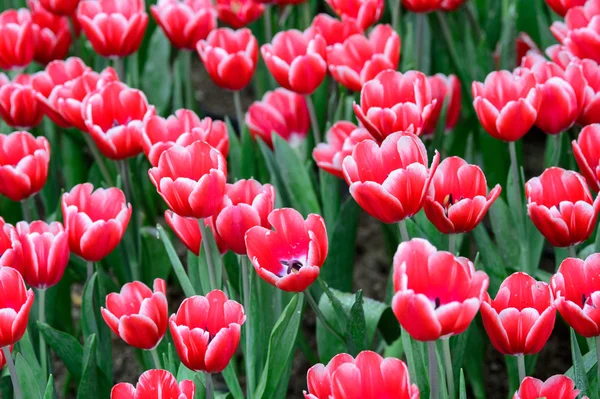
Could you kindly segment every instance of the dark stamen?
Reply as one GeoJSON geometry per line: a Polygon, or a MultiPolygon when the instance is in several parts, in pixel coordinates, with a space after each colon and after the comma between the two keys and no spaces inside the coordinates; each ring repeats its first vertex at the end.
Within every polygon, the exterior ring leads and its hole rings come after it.
{"type": "Polygon", "coordinates": [[[582,306],[585,306],[586,300],[586,295],[584,294],[582,294],[582,306]]]}
{"type": "Polygon", "coordinates": [[[285,266],[287,267],[287,274],[293,273],[295,274],[299,273],[299,272],[303,265],[300,261],[296,260],[288,261],[281,260],[280,263],[285,266]]]}
{"type": "Polygon", "coordinates": [[[435,300],[435,309],[439,308],[441,304],[439,297],[436,297],[435,300]]]}

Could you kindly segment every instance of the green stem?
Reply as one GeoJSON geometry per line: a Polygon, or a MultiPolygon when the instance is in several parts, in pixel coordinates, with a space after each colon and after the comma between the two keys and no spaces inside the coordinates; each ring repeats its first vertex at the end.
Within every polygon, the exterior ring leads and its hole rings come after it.
{"type": "Polygon", "coordinates": [[[233,94],[236,116],[238,123],[239,132],[241,138],[244,127],[244,123],[245,123],[243,110],[241,101],[240,92],[241,91],[234,91],[233,94]]]}
{"type": "Polygon", "coordinates": [[[141,256],[141,234],[139,234],[140,226],[139,214],[136,210],[137,208],[133,193],[133,189],[128,159],[125,160],[117,161],[117,167],[123,183],[123,186],[126,198],[133,206],[132,217],[132,229],[131,234],[128,239],[133,241],[133,245],[134,253],[132,257],[128,257],[131,264],[129,265],[131,269],[133,279],[137,281],[141,279],[141,272],[138,267],[141,256]]]}
{"type": "Polygon", "coordinates": [[[213,399],[214,393],[213,382],[211,373],[206,373],[205,375],[206,395],[206,399],[213,399]]]}
{"type": "Polygon", "coordinates": [[[521,355],[517,355],[518,368],[519,380],[519,384],[525,379],[526,375],[526,371],[524,355],[520,354],[521,355]]]}
{"type": "Polygon", "coordinates": [[[185,105],[186,109],[190,110],[194,110],[195,106],[194,101],[194,95],[192,82],[191,77],[192,52],[187,50],[180,50],[179,54],[182,70],[181,78],[182,82],[182,86],[184,91],[185,101],[185,105]]]}
{"type": "Polygon", "coordinates": [[[445,14],[436,10],[435,14],[443,36],[446,44],[448,48],[449,54],[453,64],[459,75],[461,83],[463,87],[464,92],[468,94],[472,100],[472,92],[471,88],[470,83],[473,79],[465,75],[462,71],[462,62],[455,47],[454,42],[451,31],[447,22],[445,14]]]}
{"type": "Polygon", "coordinates": [[[93,275],[94,273],[94,262],[88,261],[87,264],[87,280],[89,281],[93,275]]]}
{"type": "Polygon", "coordinates": [[[272,30],[272,23],[271,6],[267,4],[265,7],[263,16],[264,20],[265,36],[265,42],[269,44],[272,40],[273,35],[272,30]]]}
{"type": "Polygon", "coordinates": [[[391,0],[390,2],[392,26],[395,32],[396,31],[399,35],[400,33],[400,24],[401,20],[400,16],[401,6],[401,0],[391,0]]]}
{"type": "Polygon", "coordinates": [[[27,198],[21,201],[23,217],[24,219],[27,223],[31,223],[33,220],[32,215],[32,211],[30,207],[30,203],[29,198],[27,198]]]}
{"type": "Polygon", "coordinates": [[[446,376],[448,390],[450,399],[455,399],[455,393],[454,376],[451,356],[450,343],[450,338],[442,339],[444,359],[446,376]]]}
{"type": "Polygon", "coordinates": [[[315,145],[321,142],[320,130],[313,101],[312,100],[311,95],[306,95],[305,97],[309,112],[310,120],[315,142],[315,145]]]}
{"type": "Polygon", "coordinates": [[[72,40],[71,45],[71,50],[74,55],[78,57],[80,57],[80,51],[79,42],[77,38],[76,33],[74,22],[75,15],[72,15],[67,18],[68,22],[69,30],[72,40]]]}
{"type": "Polygon", "coordinates": [[[523,230],[524,226],[524,222],[523,205],[521,199],[521,195],[519,167],[518,162],[516,151],[516,142],[512,141],[508,143],[511,162],[511,170],[513,182],[513,187],[515,199],[519,201],[519,205],[516,211],[518,219],[517,223],[521,238],[521,239],[525,239],[525,235],[523,230]]]}
{"type": "Polygon", "coordinates": [[[483,35],[482,32],[481,28],[477,20],[477,18],[470,3],[464,5],[463,9],[465,10],[466,14],[474,34],[476,42],[476,45],[480,43],[483,35]]]}
{"type": "Polygon", "coordinates": [[[560,166],[560,162],[562,150],[562,133],[557,134],[553,135],[552,140],[553,138],[553,152],[550,166],[560,166]]]}
{"type": "Polygon", "coordinates": [[[1,348],[4,354],[11,379],[12,384],[14,393],[14,399],[23,399],[23,396],[21,388],[19,384],[18,377],[16,371],[15,365],[11,354],[9,345],[1,348]]]}
{"type": "MultiPolygon", "coordinates": [[[[42,333],[39,329],[39,345],[40,361],[42,376],[45,377],[48,375],[47,364],[47,349],[45,341],[42,333]]],[[[38,299],[39,313],[38,317],[41,324],[46,322],[46,312],[45,305],[46,289],[38,289],[38,299]]]]}
{"type": "Polygon", "coordinates": [[[303,19],[304,27],[306,28],[310,26],[311,22],[311,14],[312,16],[311,7],[311,1],[306,1],[303,5],[303,10],[302,8],[303,14],[303,19]]]}
{"type": "Polygon", "coordinates": [[[436,341],[427,341],[428,355],[428,363],[430,386],[430,399],[439,399],[439,394],[438,371],[436,347],[436,341]]]}
{"type": "Polygon", "coordinates": [[[450,234],[448,235],[449,245],[449,252],[455,255],[456,253],[456,235],[454,234],[450,234]]]}
{"type": "Polygon", "coordinates": [[[329,322],[323,314],[319,308],[317,303],[308,289],[307,288],[304,292],[308,302],[312,308],[318,318],[332,335],[333,335],[344,344],[345,340],[341,334],[337,332],[337,331],[329,322]]]}
{"type": "Polygon", "coordinates": [[[110,174],[106,164],[103,157],[97,148],[93,140],[89,134],[84,132],[83,135],[85,141],[91,153],[94,160],[98,166],[101,174],[106,184],[110,187],[114,187],[114,182],[110,174]]]}
{"type": "Polygon", "coordinates": [[[212,256],[212,249],[208,243],[207,236],[207,232],[205,224],[203,219],[199,219],[198,222],[202,238],[202,242],[208,267],[209,278],[211,289],[220,289],[217,285],[216,278],[214,260],[212,256]]]}
{"type": "Polygon", "coordinates": [[[113,59],[113,67],[115,70],[120,81],[122,82],[126,82],[125,63],[123,58],[122,57],[118,57],[113,59]]]}
{"type": "Polygon", "coordinates": [[[406,224],[406,220],[402,220],[398,222],[398,226],[400,231],[402,242],[406,242],[410,240],[410,236],[408,232],[406,224]]]}
{"type": "Polygon", "coordinates": [[[150,350],[150,351],[153,361],[154,364],[156,369],[161,369],[162,367],[160,360],[160,358],[158,352],[156,348],[154,348],[150,350]]]}
{"type": "Polygon", "coordinates": [[[568,247],[569,255],[569,257],[573,258],[577,258],[576,246],[574,245],[568,247]]]}
{"type": "MultiPolygon", "coordinates": [[[[255,389],[255,373],[254,356],[249,355],[253,350],[253,331],[251,323],[253,322],[252,317],[247,317],[244,327],[245,329],[245,346],[244,357],[246,366],[247,386],[247,396],[251,397],[255,389]]],[[[249,264],[249,258],[245,255],[240,256],[243,290],[243,294],[244,308],[247,314],[250,314],[251,302],[251,288],[248,262],[249,264]]]]}
{"type": "Polygon", "coordinates": [[[416,70],[420,71],[423,67],[423,61],[422,63],[423,53],[422,54],[423,47],[424,35],[425,21],[426,15],[423,13],[416,13],[416,52],[417,50],[416,59],[416,70]]]}

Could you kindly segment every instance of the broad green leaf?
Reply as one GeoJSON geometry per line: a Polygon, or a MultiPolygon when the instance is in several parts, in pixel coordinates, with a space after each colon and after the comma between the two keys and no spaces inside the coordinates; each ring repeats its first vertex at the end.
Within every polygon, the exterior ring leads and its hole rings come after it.
{"type": "Polygon", "coordinates": [[[157,229],[159,233],[161,239],[166,250],[172,266],[186,297],[190,297],[195,295],[195,291],[171,242],[165,230],[161,225],[157,225],[157,229]]]}
{"type": "Polygon", "coordinates": [[[54,389],[54,381],[53,376],[54,375],[50,374],[43,398],[44,399],[55,399],[56,397],[56,393],[54,389]]]}
{"type": "Polygon", "coordinates": [[[42,375],[41,367],[35,352],[30,336],[30,331],[36,331],[36,339],[38,336],[37,329],[33,329],[31,324],[30,328],[26,331],[24,335],[21,339],[17,344],[18,348],[18,352],[24,357],[26,361],[34,375],[40,376],[38,383],[40,391],[44,391],[47,381],[46,376],[42,375]]]}
{"type": "Polygon", "coordinates": [[[171,88],[173,85],[173,79],[170,62],[171,45],[161,29],[155,29],[151,37],[149,46],[153,50],[149,52],[149,56],[145,63],[143,68],[142,91],[147,95],[149,103],[153,104],[156,107],[158,115],[164,113],[167,109],[169,105],[171,96],[171,88]]]}
{"type": "Polygon", "coordinates": [[[284,206],[291,206],[292,203],[282,177],[279,165],[272,150],[259,138],[257,142],[270,175],[271,184],[276,188],[276,193],[277,197],[276,202],[276,208],[284,206]]]}
{"type": "Polygon", "coordinates": [[[466,388],[464,373],[462,367],[460,370],[459,393],[459,399],[467,399],[467,395],[466,388]]]}
{"type": "Polygon", "coordinates": [[[22,390],[24,398],[31,399],[41,398],[42,396],[38,379],[39,375],[35,375],[24,357],[19,353],[17,353],[16,358],[15,366],[17,375],[19,380],[19,384],[22,390]]]}
{"type": "Polygon", "coordinates": [[[403,349],[406,356],[407,363],[411,379],[411,382],[417,384],[419,388],[421,396],[425,398],[429,397],[430,388],[429,387],[427,363],[426,364],[427,354],[427,350],[426,345],[422,342],[415,341],[408,333],[406,330],[402,329],[401,337],[403,349]]]}
{"type": "Polygon", "coordinates": [[[38,323],[38,327],[44,336],[44,340],[52,349],[61,360],[71,375],[78,381],[81,377],[82,370],[81,367],[83,359],[83,348],[79,342],[72,336],[63,332],[56,330],[44,323],[38,323]]]}
{"type": "Polygon", "coordinates": [[[240,385],[236,372],[234,368],[234,362],[230,361],[227,367],[223,370],[222,374],[233,398],[238,399],[244,399],[244,394],[240,385]]]}
{"type": "Polygon", "coordinates": [[[260,156],[257,151],[257,146],[256,142],[251,136],[247,125],[244,123],[244,128],[241,134],[241,174],[242,178],[249,179],[249,178],[260,179],[258,172],[258,164],[260,156]]]}
{"type": "Polygon", "coordinates": [[[340,186],[341,182],[339,178],[319,168],[320,191],[320,195],[323,211],[323,216],[326,222],[327,227],[330,232],[333,228],[337,220],[341,205],[340,186]]]}
{"type": "Polygon", "coordinates": [[[161,245],[160,238],[155,233],[145,230],[141,230],[142,242],[142,272],[144,280],[149,287],[152,287],[154,279],[159,278],[167,280],[171,272],[171,268],[169,256],[164,246],[161,245]]]}
{"type": "Polygon", "coordinates": [[[521,242],[519,237],[516,233],[515,225],[519,222],[515,218],[514,210],[508,206],[502,197],[498,197],[487,213],[489,213],[495,240],[498,245],[499,252],[505,265],[513,265],[517,270],[520,260],[521,242]]]}
{"type": "Polygon", "coordinates": [[[84,399],[94,397],[99,394],[98,377],[97,373],[96,360],[97,343],[95,334],[91,334],[86,339],[84,347],[82,378],[77,391],[77,399],[84,399]]]}
{"type": "Polygon", "coordinates": [[[346,338],[349,344],[350,354],[354,356],[358,355],[359,352],[368,348],[367,335],[367,329],[365,317],[363,295],[362,290],[358,290],[355,296],[356,299],[349,312],[349,317],[346,329],[346,338]]]}
{"type": "Polygon", "coordinates": [[[205,226],[203,233],[201,244],[201,252],[198,260],[200,268],[205,267],[208,275],[208,263],[206,257],[207,253],[211,255],[214,266],[215,281],[217,286],[210,289],[209,291],[213,289],[222,289],[223,282],[222,279],[223,268],[221,255],[217,246],[216,241],[211,229],[205,226]]]}
{"type": "Polygon", "coordinates": [[[576,386],[580,391],[580,397],[591,394],[590,390],[590,386],[584,362],[577,339],[575,331],[571,328],[570,333],[571,352],[572,356],[574,381],[576,386]]]}
{"type": "Polygon", "coordinates": [[[507,277],[507,272],[501,258],[498,250],[493,243],[487,232],[482,224],[479,224],[473,232],[473,236],[482,259],[483,269],[488,275],[490,279],[490,295],[494,296],[503,281],[507,277]]]}

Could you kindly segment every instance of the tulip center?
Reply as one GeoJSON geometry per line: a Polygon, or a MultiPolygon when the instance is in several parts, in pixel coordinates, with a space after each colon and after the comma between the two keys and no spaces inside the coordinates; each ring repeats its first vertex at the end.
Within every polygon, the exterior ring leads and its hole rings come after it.
{"type": "Polygon", "coordinates": [[[240,12],[242,8],[242,6],[241,2],[237,1],[233,1],[231,4],[231,11],[232,9],[233,13],[237,13],[236,14],[240,12]]]}
{"type": "Polygon", "coordinates": [[[435,309],[439,308],[441,304],[440,298],[438,297],[436,297],[435,300],[435,309]]]}
{"type": "Polygon", "coordinates": [[[300,270],[303,266],[302,262],[301,262],[297,260],[292,260],[288,261],[282,260],[279,262],[288,269],[286,269],[286,274],[288,275],[292,273],[297,274],[298,274],[300,270]]]}
{"type": "Polygon", "coordinates": [[[132,120],[131,116],[130,118],[129,116],[125,122],[126,123],[121,123],[115,118],[113,121],[112,128],[117,127],[123,125],[128,125],[132,120]]]}
{"type": "Polygon", "coordinates": [[[442,201],[442,206],[446,215],[447,216],[448,216],[448,212],[451,206],[463,199],[465,197],[459,197],[458,200],[455,199],[452,193],[449,193],[449,194],[445,196],[443,202],[442,201]]]}

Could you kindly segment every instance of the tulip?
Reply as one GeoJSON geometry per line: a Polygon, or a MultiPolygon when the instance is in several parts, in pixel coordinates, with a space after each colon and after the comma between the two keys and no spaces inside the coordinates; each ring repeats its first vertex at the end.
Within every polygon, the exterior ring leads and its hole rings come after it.
{"type": "Polygon", "coordinates": [[[576,56],[582,59],[587,58],[600,63],[600,57],[598,53],[600,49],[600,9],[598,1],[591,0],[582,5],[570,8],[565,16],[565,22],[554,22],[550,29],[556,39],[576,56]]]}
{"type": "Polygon", "coordinates": [[[226,161],[220,152],[203,141],[197,141],[186,147],[175,145],[163,153],[159,160],[158,167],[154,167],[149,170],[150,179],[155,186],[158,192],[172,210],[180,216],[201,219],[213,216],[222,202],[224,196],[227,172],[226,161]]]}
{"type": "Polygon", "coordinates": [[[363,31],[353,18],[343,17],[339,20],[324,13],[320,13],[314,17],[310,26],[307,30],[308,36],[319,34],[325,39],[327,46],[331,46],[338,43],[343,43],[346,39],[355,34],[361,34],[363,31]]]}
{"type": "Polygon", "coordinates": [[[433,178],[424,206],[425,213],[430,222],[441,232],[445,234],[453,234],[471,231],[480,223],[491,206],[501,193],[502,188],[498,184],[488,193],[485,175],[478,166],[469,164],[459,157],[451,157],[443,160],[439,166],[433,178]]]}
{"type": "Polygon", "coordinates": [[[47,10],[52,13],[58,15],[68,16],[72,16],[75,12],[80,1],[81,0],[40,0],[41,5],[47,10]]]}
{"type": "Polygon", "coordinates": [[[435,11],[442,8],[442,2],[445,0],[402,0],[402,5],[409,11],[415,13],[426,13],[430,12],[435,11]]]}
{"type": "Polygon", "coordinates": [[[351,156],[347,156],[343,162],[343,171],[345,179],[350,186],[350,193],[359,205],[369,214],[385,223],[396,223],[412,216],[419,212],[423,206],[432,179],[438,166],[440,156],[437,152],[429,169],[426,148],[415,134],[408,132],[398,132],[388,136],[380,146],[374,141],[366,140],[356,144],[351,156]]]}
{"type": "Polygon", "coordinates": [[[0,194],[5,196],[14,201],[22,201],[39,192],[43,187],[47,179],[50,156],[50,145],[47,139],[42,136],[36,138],[28,132],[14,132],[8,135],[0,134],[0,194]]]}
{"type": "Polygon", "coordinates": [[[166,333],[168,313],[166,294],[166,282],[161,279],[154,279],[154,292],[144,284],[138,281],[126,284],[121,288],[120,293],[109,293],[106,298],[106,308],[101,307],[101,313],[104,320],[113,332],[129,345],[143,350],[153,350],[160,342],[166,333]]]}
{"type": "Polygon", "coordinates": [[[556,299],[555,304],[563,319],[580,335],[589,338],[600,336],[600,254],[591,254],[585,261],[577,258],[567,258],[561,264],[557,272],[551,279],[551,287],[556,299]]]}
{"type": "Polygon", "coordinates": [[[525,190],[529,215],[534,224],[552,245],[558,247],[565,247],[578,244],[588,239],[591,235],[595,227],[597,218],[600,211],[600,196],[594,201],[584,178],[576,172],[569,171],[555,167],[544,170],[541,176],[532,178],[526,183],[525,190]]]}
{"type": "Polygon", "coordinates": [[[379,20],[383,13],[384,5],[384,0],[326,0],[327,3],[338,16],[355,19],[360,27],[365,30],[379,20]]]}
{"type": "Polygon", "coordinates": [[[233,300],[228,300],[227,296],[220,290],[213,290],[205,296],[193,296],[184,300],[178,311],[169,318],[169,324],[175,347],[180,359],[185,366],[194,371],[203,371],[209,373],[217,373],[223,371],[236,351],[240,338],[240,330],[246,319],[242,305],[233,300]]]}
{"type": "Polygon", "coordinates": [[[32,289],[27,290],[21,274],[17,270],[10,267],[0,267],[0,311],[2,315],[2,320],[0,324],[0,347],[4,348],[17,342],[22,338],[26,330],[30,311],[34,301],[34,294],[32,289]]]}
{"type": "Polygon", "coordinates": [[[204,141],[222,153],[226,158],[229,150],[229,140],[226,123],[219,121],[213,121],[208,117],[200,119],[194,111],[184,109],[180,109],[166,119],[154,114],[144,119],[144,127],[142,133],[142,147],[144,152],[152,166],[158,166],[159,159],[163,152],[175,145],[186,146],[198,140],[204,141]]]}
{"type": "MultiPolygon", "coordinates": [[[[168,224],[176,235],[189,250],[197,256],[200,255],[202,236],[197,219],[182,217],[170,210],[165,210],[165,219],[168,224]]],[[[209,228],[214,237],[220,253],[222,254],[226,253],[228,249],[225,243],[216,230],[215,223],[215,216],[209,218],[205,218],[204,221],[205,226],[209,228]]]]}
{"type": "Polygon", "coordinates": [[[442,0],[440,6],[440,7],[443,11],[447,11],[450,12],[455,11],[467,1],[465,0],[442,0]]]}
{"type": "Polygon", "coordinates": [[[15,253],[15,249],[17,242],[13,240],[13,235],[14,227],[3,220],[5,219],[0,216],[0,266],[12,266],[14,261],[15,253]]]}
{"type": "Polygon", "coordinates": [[[108,158],[115,160],[121,160],[135,156],[142,152],[142,140],[143,120],[152,116],[155,112],[154,108],[149,106],[145,94],[139,90],[132,89],[120,82],[110,82],[96,92],[87,97],[82,106],[82,111],[87,129],[102,154],[108,158]]]}
{"type": "Polygon", "coordinates": [[[111,399],[193,399],[195,394],[195,386],[193,381],[189,380],[184,380],[179,383],[171,373],[165,370],[152,369],[144,372],[140,377],[138,382],[135,387],[131,384],[127,383],[120,383],[115,385],[111,391],[111,399]]]}
{"type": "Polygon", "coordinates": [[[235,29],[241,28],[253,22],[262,16],[264,9],[263,5],[253,0],[217,0],[216,5],[218,16],[221,20],[235,29]]]}
{"type": "Polygon", "coordinates": [[[327,62],[332,76],[336,81],[352,91],[360,91],[365,83],[374,78],[381,72],[388,69],[397,69],[400,57],[400,38],[390,25],[378,25],[370,32],[368,37],[361,34],[355,34],[346,39],[342,44],[335,44],[327,48],[327,62]]]}
{"type": "Polygon", "coordinates": [[[250,30],[246,28],[235,31],[228,28],[221,28],[213,31],[209,34],[207,39],[199,41],[197,47],[198,52],[207,71],[211,78],[219,87],[230,90],[237,91],[241,90],[249,84],[256,68],[258,57],[258,43],[250,30]]]}
{"type": "Polygon", "coordinates": [[[310,117],[306,99],[302,96],[282,88],[279,88],[272,91],[266,92],[261,101],[256,101],[249,107],[245,117],[245,122],[249,129],[250,133],[254,139],[260,138],[263,142],[273,149],[272,133],[276,134],[288,142],[294,147],[298,145],[305,138],[308,133],[310,124],[310,117]]]}
{"type": "Polygon", "coordinates": [[[245,234],[251,228],[255,226],[270,227],[268,216],[272,212],[275,205],[275,190],[273,186],[269,184],[262,185],[257,181],[252,179],[248,180],[242,179],[233,184],[227,184],[226,191],[222,207],[219,211],[216,218],[216,227],[219,235],[222,239],[227,247],[236,253],[242,255],[246,254],[245,234]]]}
{"type": "MultiPolygon", "coordinates": [[[[522,381],[518,390],[514,395],[512,399],[536,399],[540,398],[553,399],[576,399],[580,391],[576,389],[573,381],[568,377],[564,375],[555,375],[544,381],[531,377],[527,377],[522,381]]],[[[589,399],[586,395],[583,399],[589,399]]]]}
{"type": "Polygon", "coordinates": [[[436,100],[435,106],[427,124],[423,128],[423,135],[429,135],[434,133],[444,105],[446,101],[446,118],[443,122],[446,130],[452,130],[456,125],[460,117],[462,102],[462,98],[460,82],[455,75],[446,76],[442,74],[437,74],[428,78],[432,91],[432,98],[436,100]]]}
{"type": "Polygon", "coordinates": [[[521,355],[538,353],[543,347],[552,333],[556,316],[556,310],[553,304],[553,296],[549,286],[543,282],[539,282],[525,273],[517,272],[508,277],[501,285],[495,299],[491,300],[487,294],[481,306],[481,314],[485,329],[494,347],[500,352],[506,355],[521,355]]]}
{"type": "Polygon", "coordinates": [[[319,168],[342,179],[344,178],[342,164],[345,157],[351,155],[355,146],[360,142],[368,140],[374,140],[370,133],[366,129],[357,127],[355,124],[345,121],[336,122],[327,132],[326,137],[326,143],[320,143],[313,149],[313,158],[319,168]]]}
{"type": "Polygon", "coordinates": [[[36,48],[37,30],[31,19],[31,14],[29,10],[22,8],[18,10],[10,9],[0,13],[0,68],[5,69],[23,69],[33,60],[36,48]]]}
{"type": "Polygon", "coordinates": [[[328,248],[328,239],[324,221],[321,216],[310,213],[305,221],[299,212],[290,208],[275,209],[269,214],[268,221],[275,231],[261,226],[254,227],[247,231],[245,241],[248,256],[259,276],[269,283],[284,291],[291,292],[301,292],[305,290],[315,281],[318,276],[327,256],[328,248]]]}
{"type": "Polygon", "coordinates": [[[369,399],[382,398],[407,399],[419,399],[419,390],[416,384],[411,384],[409,373],[406,364],[399,359],[391,358],[384,358],[372,351],[363,351],[358,354],[356,358],[344,353],[336,355],[327,365],[318,364],[308,369],[307,378],[308,392],[304,391],[304,399],[359,398],[369,399]]]}
{"type": "Polygon", "coordinates": [[[293,29],[286,31],[282,31],[276,34],[271,43],[266,44],[261,47],[261,53],[268,69],[279,84],[283,87],[299,94],[306,95],[312,94],[323,81],[327,73],[326,52],[326,42],[320,34],[311,34],[293,29]]]}
{"type": "Polygon", "coordinates": [[[37,99],[47,98],[56,86],[63,85],[82,76],[82,75],[90,70],[80,58],[76,57],[71,57],[65,60],[56,60],[49,63],[44,70],[31,76],[31,85],[38,94],[37,99]]]}
{"type": "Polygon", "coordinates": [[[30,224],[26,222],[19,222],[14,231],[14,237],[18,247],[16,256],[12,266],[20,272],[23,278],[28,285],[41,290],[47,289],[59,283],[62,277],[69,260],[69,246],[67,234],[61,222],[54,222],[47,224],[43,221],[35,221],[30,224]]]}
{"type": "Polygon", "coordinates": [[[516,57],[517,63],[521,62],[521,66],[526,66],[522,64],[523,57],[530,56],[540,57],[540,61],[546,61],[546,59],[533,40],[528,34],[524,32],[520,32],[517,37],[515,41],[516,47],[516,57]]]}
{"type": "Polygon", "coordinates": [[[148,22],[148,16],[145,11],[145,0],[82,0],[77,9],[77,18],[87,38],[90,42],[95,52],[104,57],[126,57],[137,51],[141,45],[148,22]]]}
{"type": "Polygon", "coordinates": [[[67,56],[72,40],[67,17],[61,17],[50,12],[45,9],[39,0],[28,0],[28,5],[31,10],[31,16],[32,22],[37,28],[38,33],[37,42],[35,49],[34,59],[41,64],[46,64],[57,59],[62,59],[67,56]]]}
{"type": "Polygon", "coordinates": [[[545,0],[546,4],[557,14],[563,18],[571,8],[579,6],[583,6],[586,2],[586,0],[545,0]]]}
{"type": "MultiPolygon", "coordinates": [[[[584,89],[584,95],[583,102],[577,122],[582,126],[600,122],[599,109],[600,111],[600,67],[598,63],[589,59],[579,60],[574,57],[572,64],[577,65],[580,69],[587,83],[584,89]]],[[[559,50],[556,55],[558,57],[568,57],[566,53],[559,50]]]]}
{"type": "Polygon", "coordinates": [[[365,83],[361,91],[360,106],[354,102],[354,111],[357,117],[375,138],[381,142],[390,134],[400,131],[407,131],[412,125],[417,135],[421,135],[422,127],[426,126],[435,108],[436,101],[432,96],[431,86],[427,78],[423,73],[416,71],[409,71],[403,74],[394,70],[387,70],[380,73],[373,79],[365,83]]]}
{"type": "Polygon", "coordinates": [[[43,117],[42,110],[36,98],[36,91],[32,88],[30,75],[17,75],[12,82],[8,78],[5,74],[0,73],[0,116],[7,125],[16,128],[28,129],[37,126],[41,121],[43,117]]]}
{"type": "Polygon", "coordinates": [[[88,183],[76,185],[70,192],[64,194],[62,198],[62,210],[64,218],[64,224],[68,233],[70,250],[90,263],[100,261],[116,248],[124,234],[130,219],[132,211],[131,204],[127,203],[123,192],[119,188],[100,189],[94,190],[93,184],[88,183]]]}
{"type": "Polygon", "coordinates": [[[217,27],[217,13],[211,1],[209,0],[159,0],[157,4],[149,7],[154,18],[174,47],[180,49],[195,50],[198,41],[206,38],[211,31],[217,27]]]}
{"type": "Polygon", "coordinates": [[[600,149],[600,124],[593,124],[587,126],[582,129],[577,139],[572,142],[573,154],[582,173],[590,187],[596,192],[600,191],[600,153],[598,152],[600,149]]]}

